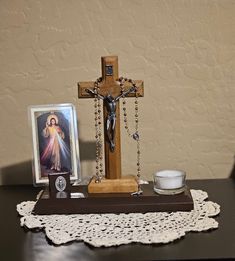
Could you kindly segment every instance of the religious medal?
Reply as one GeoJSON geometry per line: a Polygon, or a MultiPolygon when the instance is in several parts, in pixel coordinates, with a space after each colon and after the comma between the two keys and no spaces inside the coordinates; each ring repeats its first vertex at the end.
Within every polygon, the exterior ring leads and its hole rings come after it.
{"type": "Polygon", "coordinates": [[[49,189],[51,194],[55,194],[59,192],[70,192],[70,173],[53,173],[48,175],[49,181],[49,189]]]}
{"type": "Polygon", "coordinates": [[[64,177],[62,176],[58,176],[55,181],[55,186],[58,191],[61,192],[65,190],[67,183],[64,177]]]}

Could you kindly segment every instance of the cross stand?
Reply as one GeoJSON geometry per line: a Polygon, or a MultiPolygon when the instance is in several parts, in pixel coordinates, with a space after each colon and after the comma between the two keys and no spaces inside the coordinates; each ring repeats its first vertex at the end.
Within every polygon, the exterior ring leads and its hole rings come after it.
{"type": "MultiPolygon", "coordinates": [[[[110,148],[110,144],[107,135],[104,135],[105,167],[105,178],[100,183],[96,183],[94,178],[92,179],[88,187],[89,193],[121,193],[134,192],[138,190],[138,185],[135,176],[121,177],[121,153],[120,130],[120,112],[119,99],[116,103],[116,117],[115,136],[114,138],[115,148],[113,152],[110,148]]],[[[110,94],[114,97],[121,95],[119,83],[117,81],[119,77],[118,74],[118,56],[107,56],[105,57],[101,57],[102,73],[102,81],[100,84],[100,89],[99,94],[103,96],[110,94]]],[[[87,92],[87,88],[88,89],[94,90],[94,82],[78,82],[78,98],[94,98],[94,94],[87,92]]],[[[144,91],[143,85],[143,81],[137,80],[135,82],[137,89],[137,93],[138,97],[143,97],[144,91]]],[[[107,107],[103,104],[104,125],[105,127],[105,121],[108,115],[107,107]]],[[[126,82],[124,86],[124,90],[127,90],[131,88],[131,83],[126,82]]],[[[136,93],[133,91],[128,93],[125,97],[135,97],[136,93]]],[[[104,134],[106,130],[104,127],[104,134]]]]}
{"type": "MultiPolygon", "coordinates": [[[[142,185],[143,193],[138,196],[134,196],[129,192],[136,192],[138,188],[137,180],[133,177],[121,178],[121,157],[120,134],[120,115],[119,102],[116,100],[116,122],[115,149],[113,150],[108,137],[104,134],[105,152],[105,179],[102,179],[100,183],[95,183],[93,178],[88,186],[71,186],[71,193],[67,193],[67,197],[58,197],[46,189],[41,194],[32,212],[38,215],[45,214],[71,214],[110,213],[143,213],[159,211],[189,211],[193,209],[193,201],[192,196],[188,188],[182,193],[174,196],[160,195],[154,192],[152,183],[148,184],[142,185]],[[82,198],[78,197],[82,194],[82,198]]],[[[118,58],[115,56],[108,57],[102,57],[102,81],[100,85],[99,94],[106,97],[110,92],[113,98],[120,96],[120,87],[116,80],[118,79],[118,58]]],[[[81,82],[78,84],[79,98],[94,98],[94,93],[86,91],[87,89],[94,90],[94,82],[81,82]]],[[[138,92],[138,96],[143,96],[143,81],[135,81],[138,92]]],[[[104,121],[109,114],[104,104],[103,108],[104,116],[104,121]]],[[[131,84],[127,82],[124,86],[124,90],[130,90],[131,84]]],[[[137,94],[129,91],[127,97],[133,97],[137,94]]]]}

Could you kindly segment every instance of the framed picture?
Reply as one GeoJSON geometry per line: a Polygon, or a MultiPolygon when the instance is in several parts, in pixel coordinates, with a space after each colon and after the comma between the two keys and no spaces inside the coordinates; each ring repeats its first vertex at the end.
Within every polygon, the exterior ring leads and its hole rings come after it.
{"type": "Polygon", "coordinates": [[[76,113],[75,108],[72,104],[54,104],[52,105],[47,105],[31,106],[29,109],[32,129],[33,147],[33,177],[34,185],[44,185],[48,183],[48,174],[55,173],[70,173],[70,181],[80,181],[80,162],[78,141],[76,113]]]}

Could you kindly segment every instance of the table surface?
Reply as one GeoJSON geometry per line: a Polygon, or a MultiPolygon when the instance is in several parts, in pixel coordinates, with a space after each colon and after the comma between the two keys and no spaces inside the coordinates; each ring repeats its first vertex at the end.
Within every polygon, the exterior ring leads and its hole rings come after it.
{"type": "Polygon", "coordinates": [[[28,260],[32,261],[37,260],[103,260],[194,260],[235,260],[235,181],[232,179],[215,179],[211,180],[189,180],[187,183],[190,188],[197,189],[201,189],[208,192],[209,196],[209,200],[216,202],[221,205],[221,213],[215,218],[219,223],[219,228],[215,230],[204,232],[193,232],[187,233],[185,237],[168,244],[153,244],[155,245],[132,244],[106,248],[95,248],[81,242],[74,242],[58,246],[54,245],[46,239],[45,234],[41,231],[33,231],[20,227],[20,218],[16,211],[16,204],[28,200],[35,200],[37,194],[40,189],[28,185],[10,186],[4,186],[0,187],[0,204],[1,208],[0,221],[1,234],[0,239],[0,260],[28,260]]]}

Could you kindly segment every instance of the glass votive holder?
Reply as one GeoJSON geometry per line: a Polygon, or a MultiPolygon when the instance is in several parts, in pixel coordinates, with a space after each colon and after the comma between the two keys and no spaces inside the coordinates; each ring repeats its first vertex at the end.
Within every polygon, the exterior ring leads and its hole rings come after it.
{"type": "Polygon", "coordinates": [[[168,195],[172,195],[182,193],[185,189],[185,182],[186,174],[184,171],[178,170],[162,170],[157,172],[153,174],[154,182],[154,191],[159,194],[168,195]]]}

